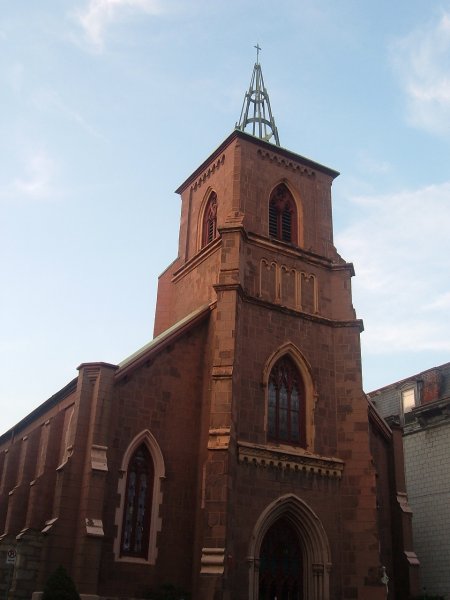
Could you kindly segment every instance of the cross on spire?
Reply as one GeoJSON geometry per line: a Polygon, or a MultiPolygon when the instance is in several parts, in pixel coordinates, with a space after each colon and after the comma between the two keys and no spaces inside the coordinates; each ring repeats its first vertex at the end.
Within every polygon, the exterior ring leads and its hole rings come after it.
{"type": "Polygon", "coordinates": [[[269,141],[273,138],[276,145],[280,147],[278,133],[272,113],[268,94],[264,84],[261,67],[259,63],[259,53],[261,49],[258,43],[254,48],[257,50],[257,54],[249,89],[245,95],[240,117],[239,121],[236,125],[236,129],[244,131],[249,125],[251,134],[264,140],[269,141]]]}
{"type": "Polygon", "coordinates": [[[259,64],[259,52],[263,49],[259,46],[258,42],[256,46],[253,47],[257,50],[257,54],[256,63],[259,64]]]}

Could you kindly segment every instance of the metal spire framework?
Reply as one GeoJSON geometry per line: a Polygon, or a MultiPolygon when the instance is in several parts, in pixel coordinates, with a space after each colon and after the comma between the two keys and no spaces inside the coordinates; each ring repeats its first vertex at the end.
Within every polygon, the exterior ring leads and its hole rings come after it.
{"type": "Polygon", "coordinates": [[[236,129],[243,131],[249,126],[251,134],[264,140],[269,142],[273,138],[277,146],[280,146],[278,133],[271,110],[269,98],[267,91],[265,87],[260,63],[259,62],[259,53],[261,49],[258,44],[255,47],[257,51],[257,59],[253,71],[249,89],[245,95],[242,109],[239,121],[236,125],[236,129]]]}

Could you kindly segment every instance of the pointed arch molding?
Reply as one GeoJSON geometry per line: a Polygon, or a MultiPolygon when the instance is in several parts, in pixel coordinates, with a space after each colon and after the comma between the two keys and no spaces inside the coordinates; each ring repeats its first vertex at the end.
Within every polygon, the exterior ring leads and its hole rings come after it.
{"type": "Polygon", "coordinates": [[[257,600],[259,589],[259,564],[260,550],[264,537],[272,525],[281,518],[286,519],[297,533],[302,550],[304,570],[303,577],[303,597],[312,600],[329,600],[329,574],[331,570],[331,556],[329,542],[324,528],[319,518],[309,505],[294,494],[287,494],[277,499],[267,506],[258,519],[254,527],[250,541],[248,557],[249,571],[249,600],[257,600]]]}
{"type": "Polygon", "coordinates": [[[165,477],[165,466],[163,456],[160,447],[155,438],[149,430],[144,430],[135,436],[125,451],[119,473],[118,489],[119,503],[115,513],[116,537],[114,541],[114,553],[116,561],[150,564],[155,564],[157,556],[157,533],[161,530],[162,522],[160,515],[160,509],[162,502],[162,496],[161,485],[162,481],[165,477]],[[126,494],[126,486],[128,465],[135,451],[144,442],[152,458],[154,467],[154,480],[151,511],[148,555],[144,558],[139,558],[127,556],[121,556],[121,547],[124,507],[126,494]]]}
{"type": "MultiPolygon", "coordinates": [[[[281,178],[273,184],[267,197],[268,201],[272,198],[272,195],[278,186],[283,185],[288,191],[291,196],[294,203],[296,212],[295,223],[296,231],[294,236],[293,236],[296,241],[295,244],[301,247],[304,247],[304,236],[303,225],[304,221],[303,206],[299,193],[297,191],[287,178],[281,178]]],[[[269,206],[267,202],[267,211],[269,206]]]]}
{"type": "Polygon", "coordinates": [[[202,198],[198,215],[197,225],[197,229],[196,246],[197,251],[201,250],[204,246],[209,244],[204,244],[204,226],[205,214],[209,204],[209,202],[213,194],[215,194],[217,199],[217,194],[216,190],[212,186],[208,186],[202,198]]]}
{"type": "Polygon", "coordinates": [[[317,394],[313,380],[311,367],[299,349],[292,342],[288,341],[277,349],[269,358],[265,365],[263,373],[263,384],[265,392],[266,421],[265,426],[267,430],[268,384],[270,373],[276,362],[284,356],[287,355],[292,359],[298,369],[303,380],[305,391],[305,407],[306,429],[306,449],[314,449],[314,413],[317,394]]]}

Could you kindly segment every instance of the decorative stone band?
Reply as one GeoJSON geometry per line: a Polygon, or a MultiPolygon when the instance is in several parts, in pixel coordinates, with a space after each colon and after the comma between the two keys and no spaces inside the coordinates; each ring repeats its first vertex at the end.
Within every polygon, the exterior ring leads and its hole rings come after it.
{"type": "Polygon", "coordinates": [[[195,190],[205,182],[216,170],[220,168],[223,164],[225,160],[225,154],[224,154],[216,160],[207,170],[203,172],[197,180],[193,183],[192,188],[195,190]]]}
{"type": "Polygon", "coordinates": [[[268,150],[258,149],[257,152],[258,156],[264,160],[268,160],[271,162],[275,162],[280,165],[284,167],[293,171],[298,171],[302,175],[312,178],[317,174],[311,169],[283,157],[278,154],[269,152],[268,150]]]}
{"type": "Polygon", "coordinates": [[[240,462],[264,468],[276,468],[283,469],[304,474],[315,474],[323,477],[336,478],[341,478],[344,467],[344,462],[340,459],[332,457],[325,457],[312,454],[301,448],[287,447],[273,447],[261,446],[240,441],[238,443],[238,454],[240,462]]]}
{"type": "Polygon", "coordinates": [[[209,428],[208,450],[224,450],[228,449],[230,440],[230,427],[223,427],[221,428],[209,428]]]}
{"type": "Polygon", "coordinates": [[[200,573],[204,575],[219,575],[223,574],[224,570],[224,566],[225,548],[202,548],[201,569],[200,573]]]}

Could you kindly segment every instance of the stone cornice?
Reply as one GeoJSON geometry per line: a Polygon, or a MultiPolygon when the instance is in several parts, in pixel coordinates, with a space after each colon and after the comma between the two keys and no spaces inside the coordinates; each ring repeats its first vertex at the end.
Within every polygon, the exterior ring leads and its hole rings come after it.
{"type": "Polygon", "coordinates": [[[197,253],[177,270],[173,273],[172,282],[176,282],[197,267],[201,263],[206,260],[220,248],[222,241],[220,235],[211,242],[197,253]]]}
{"type": "Polygon", "coordinates": [[[300,311],[273,303],[247,294],[245,294],[241,296],[243,301],[261,306],[270,310],[280,312],[322,324],[329,327],[338,328],[357,327],[361,333],[364,329],[363,322],[361,319],[347,320],[334,320],[324,317],[300,311]]]}
{"type": "Polygon", "coordinates": [[[309,178],[313,178],[316,176],[316,172],[314,170],[303,165],[298,162],[285,157],[276,152],[271,152],[266,149],[258,148],[257,154],[261,159],[265,160],[269,160],[271,162],[275,162],[279,165],[285,167],[285,168],[295,172],[296,171],[300,173],[300,174],[309,178]]]}
{"type": "Polygon", "coordinates": [[[213,164],[208,167],[195,181],[192,185],[192,189],[196,190],[199,187],[213,174],[218,170],[225,160],[225,154],[222,154],[222,156],[216,160],[215,160],[213,164]]]}
{"type": "Polygon", "coordinates": [[[285,446],[276,447],[270,446],[262,446],[241,441],[238,441],[238,454],[239,462],[265,468],[277,468],[305,474],[315,474],[323,477],[336,478],[341,478],[344,467],[344,462],[340,459],[332,457],[324,457],[307,452],[305,449],[285,446]]]}
{"type": "Polygon", "coordinates": [[[297,259],[301,258],[307,262],[328,269],[338,271],[346,270],[350,271],[351,275],[354,275],[354,267],[352,263],[342,262],[340,263],[334,262],[330,259],[317,254],[313,252],[280,240],[268,238],[254,233],[245,231],[245,237],[248,242],[265,250],[275,251],[278,254],[297,259]]]}

